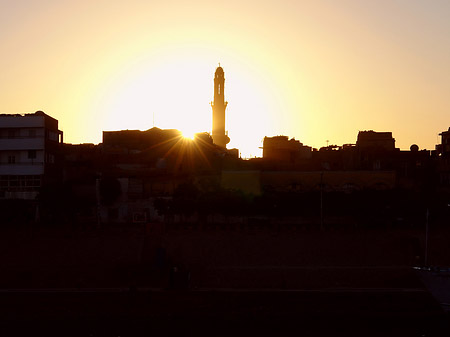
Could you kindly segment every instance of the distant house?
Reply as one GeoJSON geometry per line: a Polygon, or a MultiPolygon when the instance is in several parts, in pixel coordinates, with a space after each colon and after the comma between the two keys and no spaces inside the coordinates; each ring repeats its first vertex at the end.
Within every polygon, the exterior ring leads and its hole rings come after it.
{"type": "Polygon", "coordinates": [[[446,157],[448,157],[450,153],[450,128],[446,131],[444,131],[439,134],[441,137],[441,144],[440,144],[436,146],[437,150],[441,156],[446,157]]]}
{"type": "Polygon", "coordinates": [[[371,130],[369,131],[360,131],[358,134],[356,145],[359,149],[364,150],[371,149],[369,150],[374,150],[395,151],[395,140],[392,136],[392,132],[376,132],[371,130]]]}
{"type": "Polygon", "coordinates": [[[282,162],[283,163],[295,164],[303,159],[311,159],[311,147],[305,146],[299,141],[294,139],[295,138],[290,139],[286,136],[276,136],[274,137],[265,137],[263,143],[263,160],[282,162]]]}
{"type": "Polygon", "coordinates": [[[45,184],[53,181],[58,178],[58,159],[59,147],[63,140],[63,132],[58,129],[58,121],[41,111],[28,114],[0,114],[0,198],[7,199],[35,199],[40,188],[45,184]]]}
{"type": "Polygon", "coordinates": [[[438,166],[439,182],[442,187],[449,188],[450,186],[450,127],[448,130],[440,133],[441,139],[441,144],[436,145],[436,151],[440,158],[438,166]]]}
{"type": "Polygon", "coordinates": [[[103,131],[103,151],[110,154],[137,154],[150,149],[154,149],[159,145],[178,141],[182,138],[182,134],[179,130],[170,129],[166,130],[153,127],[153,128],[145,131],[135,130],[105,131],[103,131]]]}
{"type": "Polygon", "coordinates": [[[358,169],[379,171],[380,170],[391,170],[395,169],[395,162],[400,150],[395,147],[395,140],[392,136],[392,132],[376,132],[372,130],[368,131],[359,131],[356,144],[358,169]]]}

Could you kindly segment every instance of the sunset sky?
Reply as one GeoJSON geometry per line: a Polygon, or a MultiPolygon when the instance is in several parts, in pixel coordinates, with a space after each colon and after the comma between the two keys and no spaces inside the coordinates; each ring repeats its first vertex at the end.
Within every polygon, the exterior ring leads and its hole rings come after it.
{"type": "Polygon", "coordinates": [[[263,136],[287,135],[313,147],[325,146],[327,142],[339,145],[356,142],[358,130],[392,131],[398,148],[407,149],[415,142],[421,148],[433,149],[439,139],[438,134],[450,127],[450,0],[381,0],[373,1],[339,0],[268,0],[186,1],[152,0],[0,0],[0,113],[22,113],[42,110],[58,120],[66,143],[101,143],[102,131],[130,129],[175,128],[187,133],[211,131],[212,113],[209,103],[213,98],[213,75],[219,61],[225,72],[225,97],[228,102],[227,127],[231,141],[228,148],[238,147],[244,157],[260,156],[263,136]]]}

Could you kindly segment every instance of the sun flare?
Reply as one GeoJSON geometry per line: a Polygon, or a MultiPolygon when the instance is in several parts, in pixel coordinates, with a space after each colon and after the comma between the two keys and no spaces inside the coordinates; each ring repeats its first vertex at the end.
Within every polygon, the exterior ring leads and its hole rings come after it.
{"type": "MultiPolygon", "coordinates": [[[[186,51],[185,59],[151,60],[144,60],[110,82],[108,87],[104,88],[106,96],[96,102],[104,124],[103,130],[135,129],[146,130],[155,127],[163,129],[178,129],[185,138],[193,139],[196,133],[212,131],[212,109],[210,103],[214,98],[214,71],[218,65],[213,56],[198,59],[186,51]]],[[[245,158],[257,154],[254,149],[259,147],[262,139],[267,132],[269,110],[274,110],[274,103],[268,101],[261,84],[262,80],[256,74],[231,61],[222,63],[225,71],[225,100],[229,102],[226,112],[226,129],[231,139],[228,148],[238,148],[245,158]]]]}
{"type": "Polygon", "coordinates": [[[194,140],[195,136],[195,133],[193,132],[186,132],[182,131],[182,137],[187,140],[194,140]]]}

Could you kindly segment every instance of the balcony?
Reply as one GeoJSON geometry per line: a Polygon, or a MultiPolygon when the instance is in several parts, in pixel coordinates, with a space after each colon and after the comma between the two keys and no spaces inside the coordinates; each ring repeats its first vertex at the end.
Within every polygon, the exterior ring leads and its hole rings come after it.
{"type": "Polygon", "coordinates": [[[17,137],[15,138],[0,138],[0,151],[9,150],[35,150],[44,149],[45,141],[44,137],[38,137],[32,138],[28,137],[24,138],[17,137]]]}
{"type": "Polygon", "coordinates": [[[44,174],[44,162],[27,162],[25,163],[16,163],[12,164],[6,163],[0,163],[0,175],[40,175],[44,174]]]}

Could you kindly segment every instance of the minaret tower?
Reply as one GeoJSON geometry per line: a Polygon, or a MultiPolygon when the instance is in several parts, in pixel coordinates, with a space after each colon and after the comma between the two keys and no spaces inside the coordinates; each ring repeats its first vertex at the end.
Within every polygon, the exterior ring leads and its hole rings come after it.
{"type": "Polygon", "coordinates": [[[224,96],[224,83],[225,81],[223,68],[219,66],[216,70],[214,78],[214,101],[211,103],[213,115],[212,120],[212,136],[213,142],[217,145],[221,147],[226,148],[226,144],[228,144],[230,140],[225,130],[225,112],[228,102],[225,101],[224,96]]]}

